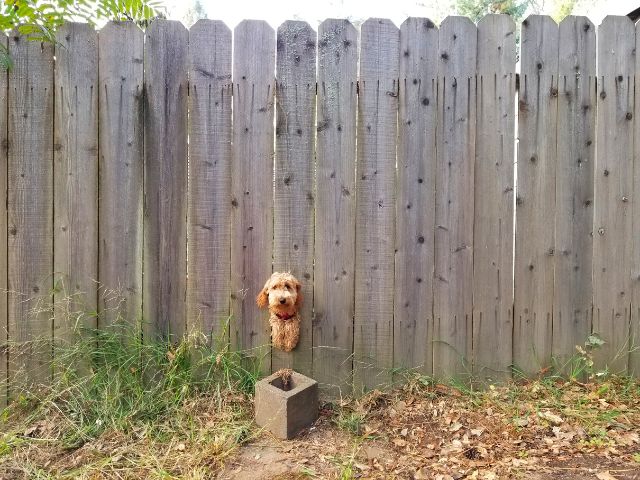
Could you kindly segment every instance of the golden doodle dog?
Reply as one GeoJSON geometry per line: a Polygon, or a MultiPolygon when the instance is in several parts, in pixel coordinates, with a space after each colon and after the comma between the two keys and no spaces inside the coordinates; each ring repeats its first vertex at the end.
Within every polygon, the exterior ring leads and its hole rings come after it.
{"type": "Polygon", "coordinates": [[[269,322],[271,327],[272,342],[273,346],[286,352],[292,351],[298,343],[300,331],[300,320],[298,312],[302,299],[300,282],[290,273],[281,273],[275,272],[269,279],[257,297],[256,302],[260,308],[268,307],[270,314],[269,322]]]}

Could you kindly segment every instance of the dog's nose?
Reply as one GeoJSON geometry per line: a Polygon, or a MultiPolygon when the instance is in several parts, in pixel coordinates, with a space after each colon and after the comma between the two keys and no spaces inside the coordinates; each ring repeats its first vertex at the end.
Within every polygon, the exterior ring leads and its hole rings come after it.
{"type": "Polygon", "coordinates": [[[280,304],[284,304],[286,303],[286,299],[282,298],[280,300],[280,304]]]}

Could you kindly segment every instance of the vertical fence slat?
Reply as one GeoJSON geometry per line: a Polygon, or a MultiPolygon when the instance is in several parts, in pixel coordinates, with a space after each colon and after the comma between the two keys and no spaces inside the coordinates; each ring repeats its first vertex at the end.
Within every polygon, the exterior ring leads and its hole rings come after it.
{"type": "Polygon", "coordinates": [[[513,308],[513,230],[515,101],[515,65],[516,61],[515,34],[516,29],[513,20],[508,15],[487,15],[478,24],[477,89],[475,191],[474,251],[473,260],[473,374],[488,381],[509,379],[512,360],[513,308]]]}
{"type": "MultiPolygon", "coordinates": [[[[630,341],[629,374],[634,376],[640,379],[640,242],[636,241],[633,244],[633,259],[631,277],[633,289],[631,316],[630,341]]],[[[640,122],[634,121],[634,157],[633,200],[634,204],[633,211],[633,225],[632,238],[636,239],[640,238],[640,193],[640,122]]],[[[640,92],[636,92],[635,97],[635,105],[634,116],[640,115],[640,92]]],[[[640,55],[636,54],[635,73],[635,78],[640,80],[640,55]]],[[[636,33],[635,44],[637,53],[640,46],[640,25],[636,23],[636,33]]],[[[640,88],[639,83],[636,88],[640,88]]]]}
{"type": "Polygon", "coordinates": [[[361,26],[360,91],[358,107],[358,136],[357,167],[355,312],[354,327],[354,384],[359,388],[363,387],[370,388],[390,381],[393,361],[393,301],[395,226],[395,167],[396,155],[399,59],[399,30],[391,21],[384,19],[369,19],[361,26]]]}
{"type": "Polygon", "coordinates": [[[99,31],[99,151],[100,161],[99,184],[99,307],[100,315],[98,324],[102,328],[113,323],[119,316],[130,325],[140,321],[142,310],[142,249],[143,229],[142,214],[143,192],[143,138],[144,124],[143,79],[144,33],[132,22],[109,22],[99,31]]]}
{"type": "Polygon", "coordinates": [[[449,376],[467,372],[471,349],[473,265],[474,180],[476,85],[475,75],[477,46],[477,29],[469,19],[464,17],[448,17],[441,25],[439,34],[438,119],[436,174],[435,249],[433,367],[435,376],[449,376]]]}
{"type": "Polygon", "coordinates": [[[399,61],[400,74],[397,160],[398,170],[398,187],[396,203],[396,238],[394,308],[394,368],[418,368],[426,374],[432,374],[433,290],[435,195],[436,122],[437,110],[438,30],[431,20],[423,18],[409,18],[401,25],[399,61]]]}
{"type": "Polygon", "coordinates": [[[630,310],[632,293],[631,274],[632,245],[639,240],[632,237],[633,143],[633,126],[635,51],[635,29],[633,23],[628,17],[607,16],[598,29],[598,100],[597,123],[597,153],[595,170],[593,243],[594,247],[593,264],[593,288],[594,292],[593,329],[606,343],[595,352],[596,366],[606,367],[612,372],[622,372],[628,367],[630,310]]]}
{"type": "Polygon", "coordinates": [[[8,305],[10,341],[16,345],[10,352],[10,377],[22,384],[47,381],[50,377],[52,322],[51,301],[53,257],[53,74],[53,44],[32,41],[14,32],[9,39],[9,51],[14,63],[9,73],[8,135],[10,140],[8,162],[8,288],[10,292],[8,305]]]}
{"type": "Polygon", "coordinates": [[[326,20],[320,25],[318,35],[317,152],[317,181],[315,227],[317,234],[315,239],[313,361],[314,377],[327,392],[333,395],[349,393],[352,375],[355,255],[355,179],[358,35],[356,29],[346,20],[326,20]]]}
{"type": "Polygon", "coordinates": [[[314,165],[316,82],[316,33],[306,22],[286,21],[277,31],[276,148],[274,209],[274,271],[290,271],[302,284],[303,303],[300,311],[301,321],[299,343],[295,350],[289,353],[274,349],[272,353],[272,370],[286,367],[310,375],[312,371],[312,338],[314,234],[314,165]]]}
{"type": "Polygon", "coordinates": [[[231,61],[232,38],[230,29],[221,21],[201,20],[190,28],[189,45],[190,63],[189,67],[190,85],[189,108],[189,168],[188,275],[187,320],[189,325],[213,340],[228,341],[228,334],[225,330],[229,315],[230,275],[231,157],[231,139],[232,127],[231,104],[232,100],[231,61]]]}
{"type": "Polygon", "coordinates": [[[269,343],[270,331],[266,313],[259,311],[255,301],[256,296],[272,272],[273,234],[273,191],[274,119],[275,35],[273,30],[265,21],[243,21],[234,30],[233,101],[234,122],[233,137],[231,277],[231,301],[232,316],[231,343],[236,349],[243,350],[247,357],[259,362],[263,372],[268,372],[271,367],[269,343]]]}
{"type": "Polygon", "coordinates": [[[177,340],[184,333],[186,308],[186,234],[187,140],[187,84],[188,32],[180,22],[159,20],[153,22],[146,31],[145,53],[144,57],[146,101],[145,118],[144,210],[143,317],[146,337],[152,340],[157,338],[177,340]]]}
{"type": "Polygon", "coordinates": [[[521,77],[519,96],[519,136],[517,169],[516,208],[514,331],[513,349],[515,366],[526,374],[534,374],[551,362],[553,287],[554,231],[555,189],[558,52],[558,26],[549,16],[530,16],[522,25],[521,77]]]}
{"type": "Polygon", "coordinates": [[[62,26],[57,32],[55,81],[54,128],[54,242],[54,341],[60,345],[68,344],[73,338],[74,330],[77,326],[92,328],[96,327],[98,263],[98,71],[96,67],[98,57],[97,34],[88,24],[70,23],[62,26]]]}
{"type": "Polygon", "coordinates": [[[555,267],[554,282],[557,287],[554,292],[553,321],[553,356],[565,372],[570,372],[570,365],[565,365],[576,352],[575,345],[583,345],[591,331],[592,282],[591,278],[593,249],[592,231],[593,223],[593,178],[595,158],[595,128],[596,106],[595,74],[596,48],[595,27],[586,17],[567,17],[559,25],[559,51],[557,140],[555,240],[555,267]]]}
{"type": "MultiPolygon", "coordinates": [[[[0,202],[0,319],[0,409],[6,405],[7,397],[8,326],[7,309],[7,213],[6,202],[0,202]]],[[[4,107],[0,109],[0,198],[7,198],[7,170],[8,132],[7,128],[8,74],[6,70],[0,69],[0,105],[4,107]]],[[[4,33],[0,33],[0,44],[6,49],[8,45],[8,39],[4,33]]]]}

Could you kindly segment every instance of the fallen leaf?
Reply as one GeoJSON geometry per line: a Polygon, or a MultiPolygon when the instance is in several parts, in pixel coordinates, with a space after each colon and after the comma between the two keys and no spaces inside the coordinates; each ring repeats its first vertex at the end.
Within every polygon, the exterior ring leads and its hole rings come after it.
{"type": "Polygon", "coordinates": [[[538,416],[543,419],[554,425],[559,425],[563,423],[565,421],[560,417],[550,412],[546,411],[541,411],[543,412],[538,412],[538,416]]]}

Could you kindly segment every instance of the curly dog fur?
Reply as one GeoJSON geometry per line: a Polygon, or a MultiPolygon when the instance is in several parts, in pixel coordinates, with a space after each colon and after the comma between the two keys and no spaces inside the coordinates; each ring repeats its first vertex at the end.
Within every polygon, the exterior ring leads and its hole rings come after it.
{"type": "Polygon", "coordinates": [[[268,307],[270,314],[269,322],[272,330],[272,342],[273,346],[286,352],[292,351],[298,343],[300,331],[300,320],[298,312],[302,299],[300,282],[290,273],[281,273],[275,272],[269,279],[257,297],[256,302],[260,308],[268,307]]]}

